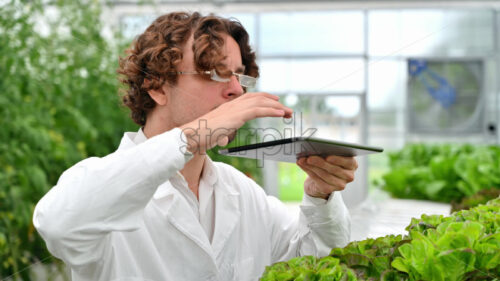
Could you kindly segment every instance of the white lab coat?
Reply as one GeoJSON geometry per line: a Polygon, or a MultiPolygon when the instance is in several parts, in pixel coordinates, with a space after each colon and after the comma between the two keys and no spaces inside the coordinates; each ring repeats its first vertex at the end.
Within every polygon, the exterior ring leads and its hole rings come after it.
{"type": "Polygon", "coordinates": [[[57,184],[37,204],[33,219],[35,227],[44,239],[50,252],[71,267],[73,281],[150,280],[158,281],[171,280],[258,280],[267,265],[301,255],[326,256],[332,247],[344,246],[349,242],[350,224],[348,212],[338,191],[324,205],[314,206],[301,206],[300,219],[293,217],[279,200],[269,196],[253,181],[232,167],[222,163],[213,163],[218,178],[214,186],[215,204],[215,225],[212,244],[185,199],[169,182],[191,157],[185,150],[182,131],[176,128],[137,145],[132,141],[135,133],[126,133],[117,151],[103,158],[90,158],[82,161],[64,172],[57,184]]]}

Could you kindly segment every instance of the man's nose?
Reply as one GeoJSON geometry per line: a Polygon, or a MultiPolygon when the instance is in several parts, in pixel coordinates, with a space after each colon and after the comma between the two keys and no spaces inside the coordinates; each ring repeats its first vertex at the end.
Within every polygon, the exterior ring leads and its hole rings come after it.
{"type": "Polygon", "coordinates": [[[228,85],[224,92],[224,97],[228,99],[232,99],[236,98],[240,96],[244,93],[244,91],[236,76],[234,75],[232,75],[229,82],[227,82],[228,85]]]}

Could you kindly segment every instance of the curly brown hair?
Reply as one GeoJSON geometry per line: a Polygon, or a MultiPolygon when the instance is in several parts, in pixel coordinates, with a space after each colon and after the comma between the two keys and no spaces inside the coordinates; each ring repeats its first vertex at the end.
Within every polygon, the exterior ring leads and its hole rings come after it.
{"type": "Polygon", "coordinates": [[[141,126],[145,125],[147,113],[157,105],[147,91],[159,89],[166,83],[175,85],[178,77],[176,66],[181,62],[183,56],[182,49],[192,34],[194,38],[193,48],[195,66],[197,71],[216,70],[222,77],[229,77],[232,73],[222,62],[225,57],[223,53],[224,35],[229,35],[238,43],[241,52],[242,62],[245,67],[245,74],[254,77],[258,77],[259,71],[255,59],[255,54],[250,47],[248,34],[242,25],[236,20],[223,18],[213,15],[203,16],[197,12],[192,13],[174,12],[159,17],[140,35],[135,39],[130,48],[126,51],[127,56],[119,60],[119,67],[117,72],[122,75],[121,82],[127,85],[128,89],[122,99],[124,104],[130,108],[133,121],[141,126]],[[149,80],[149,83],[145,83],[145,79],[149,80]]]}

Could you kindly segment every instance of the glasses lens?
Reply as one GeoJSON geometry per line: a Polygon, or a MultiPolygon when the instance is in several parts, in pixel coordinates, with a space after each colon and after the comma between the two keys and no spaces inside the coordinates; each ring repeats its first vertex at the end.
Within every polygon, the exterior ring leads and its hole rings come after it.
{"type": "Polygon", "coordinates": [[[211,70],[213,71],[210,71],[210,76],[211,80],[219,82],[229,82],[230,80],[230,78],[224,78],[219,76],[215,70],[211,70]]]}
{"type": "Polygon", "coordinates": [[[257,79],[253,77],[245,75],[240,75],[242,74],[238,75],[237,74],[239,82],[241,86],[245,87],[249,87],[250,88],[255,87],[257,79]]]}
{"type": "MultiPolygon", "coordinates": [[[[235,73],[233,73],[234,77],[235,75],[241,86],[250,88],[255,87],[257,79],[253,77],[241,74],[235,73]]],[[[215,70],[211,70],[213,71],[210,71],[210,76],[211,80],[219,82],[229,82],[231,78],[224,78],[219,76],[215,70]]]]}

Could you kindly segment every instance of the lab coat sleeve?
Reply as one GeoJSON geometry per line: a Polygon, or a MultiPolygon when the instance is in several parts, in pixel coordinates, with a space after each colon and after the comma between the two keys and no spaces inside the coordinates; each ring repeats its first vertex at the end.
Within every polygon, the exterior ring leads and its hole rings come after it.
{"type": "Polygon", "coordinates": [[[180,129],[177,128],[152,138],[143,143],[130,148],[118,151],[102,158],[90,158],[82,161],[64,172],[56,184],[38,203],[34,211],[33,224],[45,241],[50,252],[55,256],[62,259],[74,268],[100,260],[108,249],[109,233],[113,231],[132,231],[139,228],[143,211],[159,185],[163,183],[183,167],[192,156],[185,148],[184,136],[180,129]]]}
{"type": "Polygon", "coordinates": [[[312,255],[318,257],[327,256],[334,247],[344,247],[349,242],[350,236],[350,218],[349,213],[342,199],[340,192],[334,192],[328,200],[313,198],[305,194],[303,200],[298,218],[294,217],[288,210],[284,204],[274,197],[268,196],[269,205],[273,222],[272,231],[272,258],[273,262],[288,260],[297,256],[312,255]]]}

